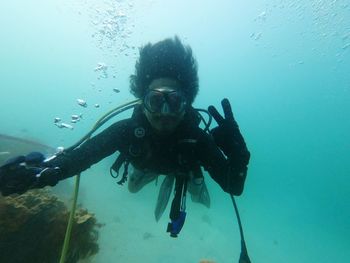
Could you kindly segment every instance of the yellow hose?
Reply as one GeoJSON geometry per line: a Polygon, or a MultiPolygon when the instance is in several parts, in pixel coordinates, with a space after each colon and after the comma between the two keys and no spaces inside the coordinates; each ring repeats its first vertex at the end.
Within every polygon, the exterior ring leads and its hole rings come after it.
{"type": "Polygon", "coordinates": [[[75,181],[75,188],[73,197],[73,201],[70,214],[68,223],[65,235],[65,237],[62,250],[61,253],[61,257],[59,263],[65,263],[66,257],[68,251],[71,234],[72,227],[74,222],[74,218],[76,207],[78,195],[80,180],[80,174],[79,174],[75,176],[76,180],[75,181]]]}
{"type": "MultiPolygon", "coordinates": [[[[73,201],[70,214],[68,223],[66,231],[60,259],[59,263],[65,263],[70,241],[71,234],[72,228],[74,221],[74,216],[75,214],[78,195],[80,182],[80,174],[79,174],[74,178],[76,178],[75,183],[75,189],[73,195],[73,201]]],[[[136,105],[140,103],[139,99],[123,104],[108,112],[99,119],[95,124],[92,129],[92,131],[94,131],[99,128],[99,127],[103,120],[104,120],[110,115],[114,112],[120,110],[125,107],[128,106],[132,105],[136,105]]],[[[79,144],[86,140],[90,138],[91,134],[89,133],[81,139],[77,144],[79,144]]]]}

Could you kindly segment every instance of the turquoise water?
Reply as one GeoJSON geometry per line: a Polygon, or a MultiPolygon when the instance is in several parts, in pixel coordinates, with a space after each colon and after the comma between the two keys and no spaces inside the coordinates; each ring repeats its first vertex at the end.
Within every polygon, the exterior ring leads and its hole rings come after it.
{"type": "MultiPolygon", "coordinates": [[[[223,97],[228,97],[252,155],[245,192],[237,201],[240,208],[251,262],[281,262],[292,263],[315,262],[347,262],[350,257],[350,132],[350,1],[303,0],[237,1],[233,0],[211,1],[159,0],[109,1],[49,1],[39,0],[27,1],[13,0],[0,2],[0,25],[1,127],[0,132],[35,140],[54,146],[69,146],[83,135],[104,112],[133,98],[128,91],[128,76],[132,73],[137,54],[137,48],[149,41],[154,42],[176,34],[192,47],[199,63],[200,91],[195,103],[196,107],[206,107],[211,104],[218,105],[223,97]],[[69,123],[71,114],[81,114],[84,118],[72,129],[59,129],[52,123],[56,116],[69,123]],[[79,98],[86,100],[88,107],[83,108],[75,101],[79,98]]],[[[97,216],[99,221],[106,224],[100,231],[100,252],[92,262],[198,262],[205,257],[219,263],[238,262],[240,242],[237,224],[229,197],[208,177],[212,206],[210,210],[188,201],[188,218],[179,238],[171,239],[165,231],[168,211],[157,224],[152,216],[159,187],[151,184],[136,195],[128,193],[127,188],[118,186],[108,174],[108,169],[114,159],[110,157],[83,173],[80,202],[97,216]]]]}

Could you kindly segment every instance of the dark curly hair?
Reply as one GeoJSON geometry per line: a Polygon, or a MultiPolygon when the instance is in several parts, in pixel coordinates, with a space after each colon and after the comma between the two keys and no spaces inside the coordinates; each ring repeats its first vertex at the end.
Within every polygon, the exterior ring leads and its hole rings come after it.
{"type": "Polygon", "coordinates": [[[135,66],[135,74],[130,76],[130,90],[133,95],[138,98],[143,98],[150,84],[154,79],[161,78],[169,78],[177,80],[180,84],[182,90],[187,97],[189,103],[192,104],[198,92],[198,68],[196,60],[193,56],[191,47],[183,45],[179,38],[176,36],[173,38],[168,38],[154,44],[149,43],[140,48],[140,56],[135,66]]]}

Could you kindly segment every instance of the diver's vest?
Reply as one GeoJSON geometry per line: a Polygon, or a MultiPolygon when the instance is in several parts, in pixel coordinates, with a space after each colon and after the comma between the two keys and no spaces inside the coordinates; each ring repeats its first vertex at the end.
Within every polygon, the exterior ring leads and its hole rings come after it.
{"type": "MultiPolygon", "coordinates": [[[[142,112],[141,106],[137,106],[134,110],[132,117],[133,121],[130,134],[130,144],[126,152],[120,153],[110,169],[111,176],[115,178],[118,177],[121,166],[124,164],[124,169],[123,176],[117,184],[123,184],[127,179],[129,163],[136,160],[141,161],[146,158],[148,152],[145,146],[150,135],[149,134],[151,129],[149,124],[145,118],[142,112]],[[116,175],[112,175],[114,171],[116,175]]],[[[191,138],[183,138],[178,140],[176,146],[178,152],[177,159],[180,169],[181,170],[173,172],[185,177],[185,174],[192,173],[194,177],[203,177],[199,164],[195,163],[194,149],[198,140],[191,138]]],[[[187,129],[191,127],[196,128],[198,127],[201,120],[196,111],[191,106],[184,117],[187,129]]]]}
{"type": "MultiPolygon", "coordinates": [[[[196,160],[195,153],[195,147],[197,143],[197,138],[181,138],[176,143],[178,170],[171,173],[175,176],[175,182],[174,197],[172,202],[169,216],[171,220],[167,227],[167,232],[169,232],[171,237],[177,237],[185,221],[186,213],[186,200],[187,184],[190,177],[197,178],[203,177],[202,171],[199,164],[196,160]]],[[[137,160],[142,161],[147,160],[147,156],[149,148],[145,147],[150,134],[147,134],[152,130],[142,114],[140,107],[135,107],[132,118],[134,127],[131,127],[130,136],[131,134],[129,149],[125,152],[120,154],[110,169],[110,172],[113,177],[117,177],[120,169],[124,163],[124,170],[122,178],[117,183],[121,185],[127,181],[128,170],[129,162],[137,160]],[[113,175],[113,171],[116,172],[116,176],[113,175]]],[[[196,111],[191,107],[186,114],[184,119],[185,123],[184,129],[198,128],[201,120],[196,111]]]]}

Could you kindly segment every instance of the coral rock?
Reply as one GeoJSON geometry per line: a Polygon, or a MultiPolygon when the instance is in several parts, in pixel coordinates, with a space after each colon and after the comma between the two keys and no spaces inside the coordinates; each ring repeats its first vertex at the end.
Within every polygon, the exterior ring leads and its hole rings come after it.
{"type": "MultiPolygon", "coordinates": [[[[64,203],[46,189],[39,190],[32,190],[22,195],[14,195],[7,197],[0,197],[0,262],[14,263],[18,262],[35,263],[57,263],[59,260],[69,216],[69,212],[64,203]]],[[[71,236],[70,245],[66,259],[66,263],[75,263],[82,259],[87,259],[98,252],[99,248],[97,243],[98,237],[98,233],[97,228],[100,226],[93,214],[88,213],[88,211],[80,208],[76,212],[71,236]]]]}

